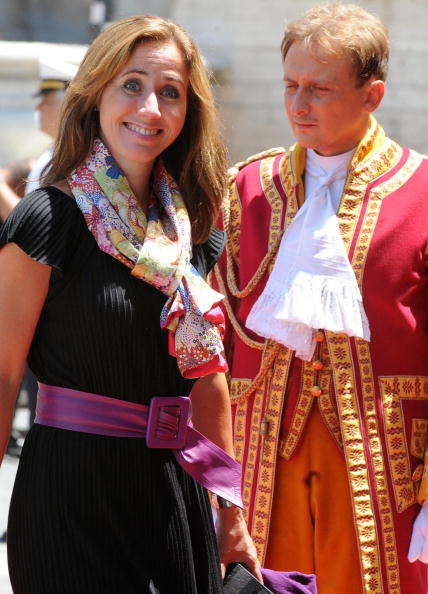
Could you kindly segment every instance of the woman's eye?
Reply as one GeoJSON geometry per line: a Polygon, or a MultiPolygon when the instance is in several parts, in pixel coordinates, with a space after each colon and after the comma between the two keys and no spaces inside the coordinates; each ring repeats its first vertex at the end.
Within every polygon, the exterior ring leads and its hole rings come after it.
{"type": "Polygon", "coordinates": [[[173,86],[169,85],[165,87],[164,87],[161,92],[162,96],[169,98],[177,98],[179,97],[179,93],[177,89],[173,86]]]}
{"type": "Polygon", "coordinates": [[[141,86],[139,81],[135,80],[128,80],[123,84],[123,88],[133,93],[139,92],[141,90],[141,86]]]}

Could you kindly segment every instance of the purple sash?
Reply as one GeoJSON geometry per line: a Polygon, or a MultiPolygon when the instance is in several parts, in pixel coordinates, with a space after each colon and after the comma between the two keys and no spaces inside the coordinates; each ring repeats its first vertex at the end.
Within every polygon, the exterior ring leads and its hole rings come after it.
{"type": "Polygon", "coordinates": [[[146,438],[148,447],[163,448],[170,448],[178,462],[189,475],[207,489],[242,508],[241,487],[241,465],[219,447],[193,428],[188,418],[190,399],[186,397],[154,397],[148,406],[104,396],[40,383],[39,388],[35,422],[42,425],[69,430],[116,437],[146,438]]]}

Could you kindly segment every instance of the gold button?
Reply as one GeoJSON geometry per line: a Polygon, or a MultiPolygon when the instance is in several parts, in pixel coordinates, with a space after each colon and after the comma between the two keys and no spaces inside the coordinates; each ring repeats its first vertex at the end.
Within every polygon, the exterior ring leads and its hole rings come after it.
{"type": "Polygon", "coordinates": [[[319,397],[322,393],[322,391],[320,387],[315,385],[311,388],[311,392],[312,396],[317,397],[319,397]]]}
{"type": "Polygon", "coordinates": [[[318,370],[320,370],[324,368],[324,364],[319,360],[317,360],[312,363],[312,365],[313,369],[318,370]]]}
{"type": "Polygon", "coordinates": [[[323,342],[324,340],[324,333],[321,331],[317,331],[315,334],[315,338],[316,342],[323,342]]]}

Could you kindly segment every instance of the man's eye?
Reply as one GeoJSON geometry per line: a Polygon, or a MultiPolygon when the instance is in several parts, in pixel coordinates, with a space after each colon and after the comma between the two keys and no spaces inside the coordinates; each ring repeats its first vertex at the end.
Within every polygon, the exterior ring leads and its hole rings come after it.
{"type": "Polygon", "coordinates": [[[162,96],[169,98],[177,98],[179,97],[179,93],[177,89],[173,86],[169,85],[165,87],[164,87],[161,92],[162,96]]]}
{"type": "Polygon", "coordinates": [[[141,86],[139,82],[140,81],[133,80],[129,80],[124,83],[123,86],[127,91],[134,92],[138,92],[141,90],[141,86]]]}

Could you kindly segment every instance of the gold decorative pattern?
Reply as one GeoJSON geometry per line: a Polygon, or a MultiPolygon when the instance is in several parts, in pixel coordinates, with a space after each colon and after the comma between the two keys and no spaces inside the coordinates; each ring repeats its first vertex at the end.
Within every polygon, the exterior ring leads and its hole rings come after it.
{"type": "Polygon", "coordinates": [[[260,181],[265,196],[271,208],[271,213],[269,227],[268,252],[269,251],[279,245],[282,235],[281,223],[283,207],[283,201],[276,187],[273,177],[273,166],[275,157],[270,157],[272,158],[263,159],[260,164],[260,181]]]}
{"type": "Polygon", "coordinates": [[[293,170],[290,165],[291,155],[287,154],[282,157],[280,165],[280,178],[282,186],[287,197],[287,204],[284,225],[284,230],[286,230],[294,218],[298,210],[301,205],[298,200],[298,197],[295,190],[296,186],[301,188],[301,193],[299,197],[302,201],[304,196],[301,178],[301,174],[297,180],[293,174],[293,170]]]}
{"type": "Polygon", "coordinates": [[[399,569],[391,503],[388,487],[386,465],[383,454],[376,403],[374,379],[368,343],[361,339],[356,339],[357,355],[361,381],[367,439],[373,471],[375,486],[375,496],[378,504],[381,527],[381,533],[384,549],[384,558],[388,583],[389,591],[399,591],[400,585],[399,569]]]}
{"type": "MultiPolygon", "coordinates": [[[[367,459],[363,446],[364,442],[360,422],[357,418],[352,419],[351,409],[347,412],[346,407],[352,405],[354,414],[358,415],[358,402],[354,396],[343,403],[337,391],[338,381],[345,382],[345,386],[340,388],[346,392],[346,382],[350,382],[349,386],[355,394],[355,379],[353,375],[351,354],[349,342],[346,338],[343,347],[339,347],[335,352],[338,358],[334,367],[336,392],[341,419],[345,453],[353,496],[354,510],[360,547],[360,554],[363,571],[363,579],[368,592],[373,592],[377,588],[382,589],[382,583],[379,556],[380,552],[374,523],[365,513],[373,504],[370,494],[370,482],[364,469],[367,459]],[[372,534],[373,538],[368,540],[364,536],[361,529],[362,524],[367,534],[372,534]],[[346,432],[353,436],[355,444],[346,439],[346,432]],[[358,441],[362,451],[358,452],[358,441]]],[[[399,589],[399,575],[397,553],[392,521],[392,510],[387,488],[386,470],[383,458],[375,404],[372,368],[367,345],[363,340],[357,338],[358,364],[362,380],[365,426],[376,486],[376,496],[379,507],[388,583],[392,591],[399,589]]],[[[382,153],[377,150],[378,141],[374,133],[373,142],[362,143],[356,153],[356,158],[361,160],[362,154],[358,155],[359,150],[369,155],[360,164],[354,163],[355,169],[347,180],[338,213],[339,224],[345,246],[349,251],[355,232],[357,223],[361,215],[367,183],[381,176],[393,166],[401,156],[403,149],[388,139],[384,139],[382,153]]],[[[371,192],[353,255],[352,264],[360,289],[367,254],[379,214],[382,198],[395,190],[410,177],[418,163],[413,157],[394,177],[377,187],[371,192]]]]}
{"type": "Polygon", "coordinates": [[[226,289],[221,272],[218,262],[214,267],[214,274],[220,293],[224,294],[224,299],[223,303],[229,320],[234,330],[241,340],[249,347],[259,350],[263,350],[265,343],[265,339],[261,342],[255,340],[249,337],[240,324],[235,314],[228,298],[226,289]]]}
{"type": "Polygon", "coordinates": [[[276,356],[281,347],[281,345],[270,340],[266,340],[261,363],[259,370],[250,385],[240,394],[235,397],[231,397],[231,404],[243,404],[248,398],[259,386],[264,380],[273,363],[276,356]]]}
{"type": "MultiPolygon", "coordinates": [[[[375,388],[368,344],[361,339],[356,339],[357,357],[361,379],[367,442],[373,467],[373,472],[375,483],[375,493],[379,509],[379,515],[382,529],[381,534],[383,542],[385,564],[388,583],[390,591],[399,590],[400,586],[399,568],[392,516],[392,507],[387,485],[387,475],[386,466],[383,456],[378,419],[376,409],[375,388]]],[[[352,264],[358,283],[361,289],[365,263],[370,244],[377,222],[383,198],[395,191],[409,179],[421,162],[421,157],[412,151],[405,165],[394,175],[388,180],[372,189],[353,256],[352,264]]],[[[391,159],[394,163],[401,157],[402,149],[389,140],[386,152],[386,163],[391,159]]],[[[384,165],[377,166],[378,157],[376,154],[368,164],[372,171],[366,171],[365,175],[370,177],[376,172],[383,171],[384,165]]],[[[411,491],[414,498],[414,487],[412,482],[411,491]]]]}
{"type": "Polygon", "coordinates": [[[379,378],[383,407],[383,417],[386,441],[391,467],[391,472],[397,512],[402,512],[416,501],[413,485],[405,432],[402,404],[404,400],[428,400],[428,376],[384,376],[379,378]]]}
{"type": "MultiPolygon", "coordinates": [[[[363,272],[369,246],[370,240],[375,228],[383,198],[389,195],[395,191],[408,181],[422,162],[422,156],[411,150],[409,156],[404,165],[400,168],[398,172],[385,182],[380,184],[371,190],[367,211],[364,216],[363,226],[354,253],[352,264],[358,283],[361,289],[363,272]]],[[[402,149],[398,147],[397,151],[394,151],[394,158],[401,156],[402,149]]]]}
{"type": "MultiPolygon", "coordinates": [[[[227,282],[230,293],[237,298],[242,299],[249,295],[258,284],[268,268],[272,260],[276,255],[281,239],[281,234],[273,233],[273,243],[268,245],[268,250],[253,276],[244,288],[239,289],[234,268],[234,258],[233,254],[239,250],[239,245],[237,245],[237,240],[239,243],[238,232],[233,230],[240,226],[241,216],[241,204],[236,187],[236,183],[233,183],[231,187],[229,213],[227,211],[227,200],[223,214],[226,232],[230,228],[234,237],[233,244],[229,240],[226,244],[227,266],[227,282]]],[[[277,192],[272,179],[273,191],[271,198],[277,204],[276,196],[277,192]]],[[[272,167],[274,158],[270,157],[265,158],[272,167]]],[[[255,160],[255,156],[246,161],[244,165],[251,161],[255,160]]],[[[262,171],[264,164],[264,160],[262,160],[260,166],[262,171]]],[[[273,149],[275,155],[278,150],[280,149],[273,149]]],[[[239,262],[235,253],[235,261],[239,262]]],[[[264,173],[266,183],[266,173],[266,169],[264,173]]],[[[266,154],[270,154],[269,150],[266,154]]],[[[272,217],[270,223],[272,223],[272,217]]]]}
{"type": "Polygon", "coordinates": [[[226,246],[229,251],[228,255],[236,266],[239,267],[240,263],[240,227],[242,208],[240,199],[235,182],[230,186],[229,195],[224,203],[222,213],[223,217],[224,229],[226,231],[228,240],[226,246]]]}
{"type": "MultiPolygon", "coordinates": [[[[278,444],[285,390],[293,352],[286,348],[282,347],[277,354],[271,373],[267,379],[270,385],[266,387],[269,398],[263,416],[269,422],[269,430],[263,441],[260,432],[260,425],[257,433],[258,446],[261,450],[260,466],[257,475],[257,484],[252,488],[256,495],[253,516],[250,520],[251,534],[257,549],[259,559],[262,565],[265,557],[270,522],[278,444]]],[[[251,442],[256,439],[255,431],[251,436],[251,442]]]]}
{"type": "Polygon", "coordinates": [[[383,590],[376,529],[376,525],[368,471],[368,461],[365,450],[362,429],[362,418],[356,393],[356,384],[352,360],[350,338],[344,334],[337,334],[330,332],[325,332],[329,348],[342,434],[344,452],[347,463],[355,521],[362,570],[361,575],[365,592],[373,594],[382,594],[383,590]]]}
{"type": "Polygon", "coordinates": [[[251,522],[248,516],[252,490],[257,472],[256,464],[259,454],[260,425],[262,418],[262,408],[265,385],[270,379],[266,376],[264,383],[255,390],[254,400],[251,407],[239,405],[237,408],[236,417],[243,426],[244,431],[246,431],[246,426],[248,416],[250,416],[250,434],[245,436],[245,442],[247,443],[246,454],[246,458],[242,471],[243,475],[242,490],[242,495],[244,506],[244,513],[247,522],[251,522]]]}
{"type": "Polygon", "coordinates": [[[305,427],[309,412],[313,403],[314,398],[311,393],[311,389],[315,383],[314,379],[315,373],[310,362],[304,361],[302,365],[301,384],[297,403],[294,409],[288,433],[284,438],[280,439],[278,453],[284,458],[289,460],[299,442],[305,427]]]}
{"type": "Polygon", "coordinates": [[[419,459],[423,460],[428,441],[428,419],[424,418],[412,418],[412,427],[410,449],[411,455],[419,459]]]}
{"type": "Polygon", "coordinates": [[[332,392],[332,384],[333,382],[331,364],[327,343],[325,341],[321,343],[320,357],[325,367],[319,372],[318,382],[323,394],[319,398],[319,409],[329,431],[338,446],[342,451],[343,446],[339,419],[333,393],[332,392]]]}
{"type": "MultiPolygon", "coordinates": [[[[349,251],[361,213],[367,188],[367,183],[375,179],[390,169],[394,162],[398,161],[400,153],[396,144],[389,140],[390,145],[389,149],[391,154],[388,159],[383,159],[384,155],[375,155],[364,164],[348,174],[338,211],[337,216],[342,237],[346,250],[349,251]]],[[[371,209],[371,200],[367,206],[371,209]]]]}

